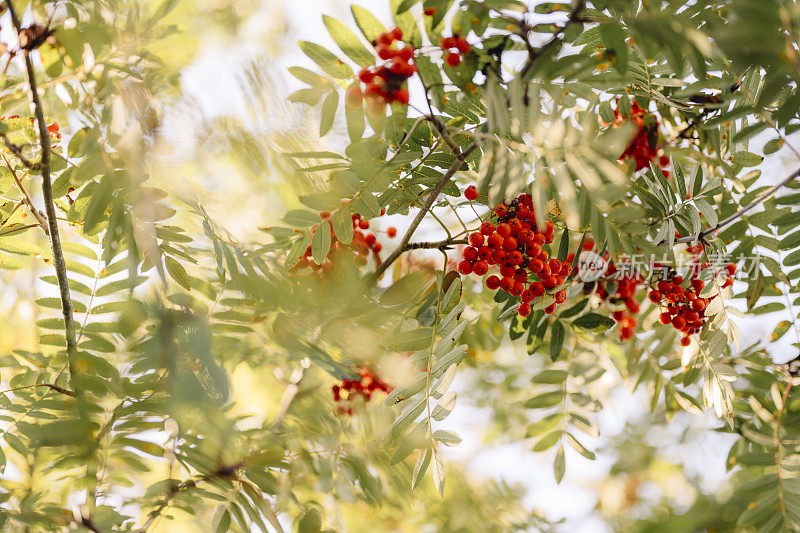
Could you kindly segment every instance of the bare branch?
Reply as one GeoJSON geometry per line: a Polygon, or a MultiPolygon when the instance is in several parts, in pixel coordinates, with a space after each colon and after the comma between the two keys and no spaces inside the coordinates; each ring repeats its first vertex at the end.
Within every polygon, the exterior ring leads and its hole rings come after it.
{"type": "MultiPolygon", "coordinates": [[[[727,226],[760,204],[768,200],[780,189],[795,179],[800,175],[800,169],[797,170],[785,178],[777,184],[771,187],[761,195],[740,210],[719,222],[714,226],[702,231],[696,235],[691,235],[679,238],[674,241],[676,243],[684,243],[688,242],[701,241],[707,236],[727,226]]],[[[660,245],[666,244],[663,241],[660,245]]]]}
{"type": "MultiPolygon", "coordinates": [[[[44,111],[38,88],[33,64],[28,53],[24,51],[23,56],[26,69],[31,100],[33,104],[41,148],[41,157],[36,169],[41,171],[43,195],[55,270],[58,283],[65,329],[66,347],[70,377],[74,380],[75,368],[74,362],[77,352],[77,346],[74,323],[73,308],[68,281],[66,265],[61,243],[53,196],[50,172],[50,137],[44,117],[44,111]]],[[[22,31],[21,21],[11,0],[6,0],[5,4],[9,11],[14,28],[18,34],[22,31]]],[[[11,144],[4,136],[7,145],[11,144]]]]}
{"type": "Polygon", "coordinates": [[[22,201],[28,208],[30,212],[37,221],[42,229],[47,233],[49,233],[49,231],[46,218],[42,214],[35,206],[27,193],[18,177],[15,169],[11,165],[4,154],[2,157],[4,162],[11,172],[16,186],[22,196],[22,201]]]}
{"type": "Polygon", "coordinates": [[[392,263],[403,253],[407,250],[411,238],[418,227],[438,196],[449,182],[452,177],[461,167],[467,158],[478,146],[473,142],[468,148],[458,154],[455,161],[443,176],[428,196],[425,202],[419,211],[401,240],[398,246],[392,253],[377,269],[375,275],[377,280],[381,277],[392,263]]]}

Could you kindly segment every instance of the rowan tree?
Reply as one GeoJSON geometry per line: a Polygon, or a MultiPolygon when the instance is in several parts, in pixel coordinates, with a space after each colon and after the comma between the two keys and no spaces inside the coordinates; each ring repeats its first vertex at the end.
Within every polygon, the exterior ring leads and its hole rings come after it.
{"type": "MultiPolygon", "coordinates": [[[[0,521],[8,531],[169,531],[174,522],[199,531],[558,530],[556,515],[527,507],[523,487],[476,478],[445,451],[461,442],[449,415],[462,404],[490,411],[486,444],[524,442],[551,461],[554,481],[601,451],[616,458],[606,481],[628,486],[623,504],[597,507],[610,528],[647,531],[733,530],[800,530],[800,397],[797,393],[800,168],[792,134],[800,128],[799,8],[784,0],[576,0],[572,3],[507,0],[391,0],[389,20],[353,4],[350,21],[322,18],[334,48],[302,40],[307,65],[288,68],[298,89],[288,99],[319,124],[312,142],[307,131],[273,135],[229,121],[204,119],[196,153],[199,161],[224,153],[226,170],[253,174],[250,194],[221,205],[257,223],[257,232],[230,228],[214,195],[186,193],[161,147],[178,145],[164,110],[180,115],[181,74],[210,28],[225,24],[234,38],[247,11],[240,5],[208,11],[190,1],[3,1],[4,66],[0,128],[0,266],[9,302],[2,342],[0,521]],[[654,499],[638,494],[660,459],[645,430],[685,420],[713,418],[709,431],[730,436],[714,458],[730,472],[723,490],[697,493],[688,505],[666,494],[654,499]],[[598,420],[621,393],[646,402],[647,419],[620,435],[601,435],[598,420]],[[263,193],[278,193],[285,208],[280,223],[256,200],[263,193]]],[[[267,75],[255,64],[245,77],[257,84],[267,75]]],[[[270,119],[268,110],[254,106],[256,118],[270,119]]]]}

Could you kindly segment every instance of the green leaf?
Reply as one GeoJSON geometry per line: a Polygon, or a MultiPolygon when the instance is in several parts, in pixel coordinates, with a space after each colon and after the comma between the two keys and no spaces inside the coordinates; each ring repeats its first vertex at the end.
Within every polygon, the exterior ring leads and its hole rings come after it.
{"type": "Polygon", "coordinates": [[[792,324],[789,320],[783,320],[777,325],[771,334],[769,338],[770,342],[775,342],[781,338],[788,331],[792,324]]]}
{"type": "Polygon", "coordinates": [[[563,478],[565,471],[565,457],[563,444],[558,447],[554,461],[553,465],[554,473],[554,477],[557,483],[561,484],[560,483],[563,478]]]}
{"type": "Polygon", "coordinates": [[[429,466],[432,453],[431,448],[426,448],[424,452],[420,454],[413,471],[412,482],[412,489],[417,487],[423,478],[429,466]]]}
{"type": "Polygon", "coordinates": [[[590,460],[594,460],[596,456],[595,456],[594,452],[590,451],[573,436],[569,432],[565,436],[568,443],[577,451],[586,458],[590,460]]]}
{"type": "Polygon", "coordinates": [[[324,220],[318,227],[313,236],[312,243],[312,255],[315,262],[319,265],[325,260],[330,250],[331,244],[331,226],[329,220],[324,220]]]}
{"type": "Polygon", "coordinates": [[[395,11],[396,14],[402,14],[409,10],[412,6],[416,4],[420,0],[402,0],[395,11]]]}
{"type": "Polygon", "coordinates": [[[559,442],[561,438],[564,433],[563,430],[556,430],[547,434],[543,437],[532,447],[532,451],[537,452],[541,452],[546,450],[550,448],[559,442]]]}
{"type": "Polygon", "coordinates": [[[573,322],[573,324],[584,329],[597,333],[603,333],[614,325],[614,321],[610,317],[595,313],[588,313],[581,316],[573,322]]]}
{"type": "Polygon", "coordinates": [[[324,71],[331,76],[338,79],[347,79],[353,76],[353,71],[332,53],[320,45],[306,41],[301,41],[299,45],[302,51],[324,71]]]}
{"type": "Polygon", "coordinates": [[[315,509],[312,508],[305,512],[298,523],[298,533],[320,533],[322,526],[322,519],[319,512],[315,509]]]}
{"type": "Polygon", "coordinates": [[[166,269],[171,278],[174,280],[186,290],[190,290],[190,279],[185,269],[182,264],[172,257],[168,256],[165,256],[165,263],[166,269]]]}
{"type": "Polygon", "coordinates": [[[356,5],[351,6],[351,11],[355,21],[360,30],[366,39],[371,42],[375,40],[382,33],[387,31],[384,25],[373,15],[363,7],[356,5]]]}
{"type": "Polygon", "coordinates": [[[350,211],[347,207],[343,206],[334,213],[332,217],[332,226],[338,240],[344,244],[350,244],[353,238],[354,230],[350,211]]]}
{"type": "Polygon", "coordinates": [[[335,19],[323,14],[323,22],[334,41],[346,56],[362,67],[370,66],[374,64],[375,58],[364,46],[358,38],[346,25],[335,19]]]}
{"type": "Polygon", "coordinates": [[[533,397],[524,402],[523,407],[530,409],[537,409],[553,407],[563,402],[565,396],[565,392],[562,388],[554,391],[546,392],[533,397]]]}
{"type": "Polygon", "coordinates": [[[744,151],[733,153],[732,158],[732,162],[737,165],[744,167],[750,167],[759,165],[763,161],[764,157],[753,153],[744,151]]]}
{"type": "Polygon", "coordinates": [[[329,92],[323,102],[321,113],[320,136],[325,136],[330,130],[334,122],[336,112],[338,107],[339,99],[338,91],[334,90],[329,92]]]}

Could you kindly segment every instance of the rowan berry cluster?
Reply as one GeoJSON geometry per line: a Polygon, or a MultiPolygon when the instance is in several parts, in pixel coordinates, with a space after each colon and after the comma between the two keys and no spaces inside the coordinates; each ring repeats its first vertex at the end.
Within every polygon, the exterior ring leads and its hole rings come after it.
{"type": "Polygon", "coordinates": [[[360,83],[351,86],[346,93],[347,104],[352,107],[359,107],[363,99],[367,100],[370,110],[378,112],[383,110],[385,105],[393,103],[408,104],[410,94],[405,86],[407,80],[417,71],[413,62],[414,50],[409,44],[402,41],[403,33],[398,27],[388,32],[383,33],[372,43],[379,57],[385,64],[363,68],[358,74],[358,80],[365,85],[363,91],[360,83]]]}
{"type": "MultiPolygon", "coordinates": [[[[702,328],[706,317],[705,310],[709,304],[717,295],[706,298],[698,296],[706,284],[699,277],[699,272],[712,266],[708,263],[702,263],[699,270],[695,268],[690,269],[691,275],[686,280],[671,269],[665,269],[666,274],[664,278],[658,281],[648,295],[650,300],[662,309],[659,320],[663,325],[670,324],[684,335],[680,344],[687,347],[690,343],[690,336],[699,332],[702,328]]],[[[727,287],[733,283],[733,275],[736,270],[736,264],[730,263],[725,266],[726,280],[721,287],[727,287]]],[[[687,249],[693,255],[694,264],[698,264],[702,253],[702,244],[687,249]]]]}
{"type": "Polygon", "coordinates": [[[454,35],[449,37],[443,37],[440,42],[441,48],[446,53],[444,58],[447,65],[454,67],[460,65],[463,59],[463,55],[467,54],[472,48],[466,39],[457,35],[454,35]]]}
{"type": "Polygon", "coordinates": [[[372,396],[375,391],[380,391],[387,394],[391,392],[393,388],[382,380],[367,368],[360,368],[358,379],[343,379],[341,385],[337,384],[332,386],[333,401],[337,403],[337,409],[340,414],[353,415],[353,407],[355,399],[360,397],[363,402],[369,402],[372,396]]]}
{"type": "MultiPolygon", "coordinates": [[[[331,226],[329,226],[331,233],[331,249],[325,261],[319,265],[311,258],[313,254],[311,244],[307,247],[305,253],[294,268],[298,270],[306,268],[316,271],[327,271],[331,264],[333,256],[346,249],[355,254],[356,264],[365,265],[370,254],[374,257],[376,264],[380,264],[381,259],[379,254],[382,250],[382,246],[374,232],[363,232],[370,228],[370,222],[358,214],[352,214],[351,218],[354,230],[352,242],[345,244],[338,240],[331,226]]],[[[324,220],[331,218],[331,212],[323,211],[318,214],[324,220]]],[[[316,225],[311,228],[312,235],[318,231],[320,226],[316,225]]],[[[396,233],[396,228],[389,228],[388,235],[392,237],[392,229],[396,233]]],[[[385,209],[380,213],[385,215],[385,209]]]]}
{"type": "MultiPolygon", "coordinates": [[[[635,297],[639,287],[643,282],[641,275],[635,272],[631,272],[627,269],[620,270],[613,261],[609,261],[609,253],[602,255],[607,264],[602,278],[594,282],[584,283],[584,293],[588,294],[593,291],[602,300],[607,302],[615,308],[611,315],[612,319],[618,324],[618,333],[621,341],[632,339],[637,323],[635,316],[640,310],[640,304],[635,297]]],[[[587,239],[583,246],[583,251],[592,251],[595,247],[595,242],[591,239],[587,239]]]]}
{"type": "Polygon", "coordinates": [[[665,169],[670,163],[669,158],[664,155],[658,156],[658,143],[659,121],[655,115],[640,107],[636,100],[631,104],[630,115],[626,118],[617,108],[615,111],[615,119],[612,127],[618,127],[625,123],[631,123],[636,127],[635,132],[619,160],[630,159],[635,162],[635,171],[649,168],[651,161],[661,168],[665,177],[669,178],[670,172],[665,169]]]}
{"type": "MultiPolygon", "coordinates": [[[[527,316],[532,312],[531,301],[546,295],[551,296],[555,301],[543,309],[548,315],[555,311],[557,305],[566,301],[566,290],[554,290],[563,285],[573,269],[568,262],[549,257],[549,252],[543,247],[553,241],[554,225],[550,220],[541,228],[537,226],[531,196],[524,192],[508,204],[502,203],[495,207],[490,217],[482,223],[479,230],[470,234],[468,238],[469,246],[464,249],[457,270],[464,275],[474,274],[481,276],[487,274],[491,266],[499,266],[499,276],[493,274],[486,278],[485,285],[491,290],[499,289],[520,298],[522,302],[518,309],[520,316],[527,316]]],[[[465,190],[465,197],[472,202],[477,196],[477,191],[473,186],[465,190]]]]}

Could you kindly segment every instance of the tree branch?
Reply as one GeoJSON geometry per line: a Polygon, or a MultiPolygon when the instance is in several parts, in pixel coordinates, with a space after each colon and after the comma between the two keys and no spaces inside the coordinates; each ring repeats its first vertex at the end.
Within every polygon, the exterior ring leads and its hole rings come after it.
{"type": "Polygon", "coordinates": [[[567,20],[552,36],[546,43],[537,49],[530,45],[527,34],[528,30],[527,26],[523,25],[523,30],[525,33],[524,39],[528,49],[529,56],[528,60],[522,68],[519,76],[523,81],[541,57],[560,40],[563,34],[571,24],[581,21],[580,16],[580,12],[586,7],[586,0],[577,0],[570,11],[567,20]]]}
{"type": "MultiPolygon", "coordinates": [[[[39,132],[39,140],[41,147],[41,158],[38,166],[42,176],[42,190],[44,198],[48,229],[53,255],[53,261],[59,288],[65,332],[67,357],[71,380],[75,379],[75,367],[74,362],[77,351],[72,302],[68,282],[66,265],[61,243],[54,203],[50,173],[50,138],[44,116],[44,112],[38,89],[34,68],[30,57],[26,50],[23,55],[30,91],[30,97],[34,107],[34,112],[39,132]]],[[[20,19],[11,0],[6,0],[5,3],[9,11],[13,25],[18,35],[22,30],[20,19]]]]}
{"type": "MultiPolygon", "coordinates": [[[[679,238],[674,241],[676,243],[684,243],[702,240],[707,236],[725,227],[762,203],[768,200],[780,189],[795,179],[800,176],[800,169],[797,170],[785,178],[777,184],[771,187],[760,196],[735,213],[724,219],[712,227],[702,231],[698,234],[679,238]]],[[[663,242],[658,245],[666,244],[663,242]]]]}
{"type": "Polygon", "coordinates": [[[46,218],[41,213],[34,205],[31,199],[24,188],[16,173],[16,171],[10,164],[4,154],[2,157],[8,169],[11,171],[13,179],[17,188],[22,196],[22,201],[28,208],[32,215],[37,221],[46,234],[49,234],[49,231],[46,218]]]}
{"type": "Polygon", "coordinates": [[[431,192],[419,212],[413,220],[398,246],[392,253],[377,269],[375,273],[375,278],[379,279],[393,262],[403,253],[408,250],[409,241],[438,196],[449,182],[452,177],[461,167],[469,155],[477,148],[477,144],[472,143],[469,147],[459,153],[456,157],[456,159],[431,192]]]}

